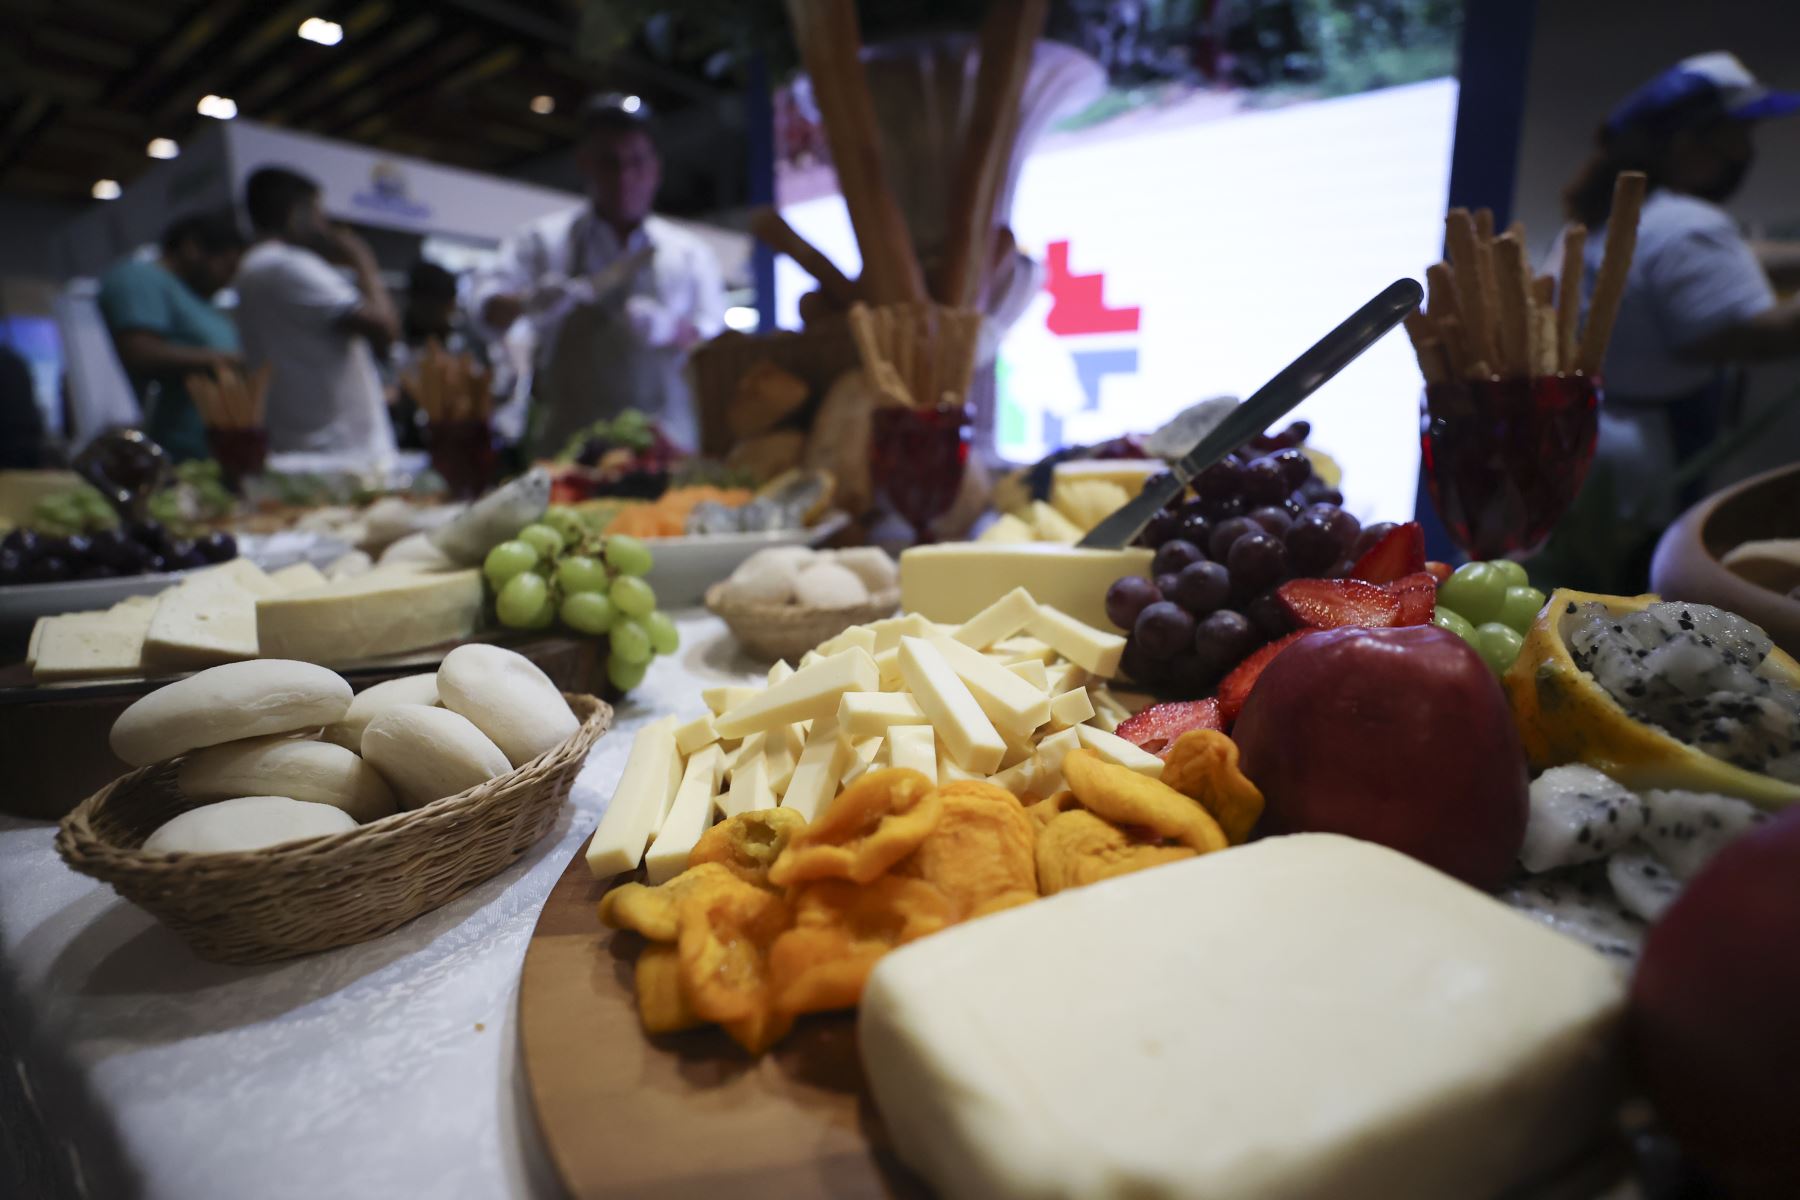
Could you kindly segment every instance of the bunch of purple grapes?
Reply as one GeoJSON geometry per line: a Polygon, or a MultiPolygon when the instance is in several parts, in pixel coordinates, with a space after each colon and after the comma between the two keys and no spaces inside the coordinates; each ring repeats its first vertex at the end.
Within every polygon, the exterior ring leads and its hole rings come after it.
{"type": "Polygon", "coordinates": [[[195,540],[172,536],[160,522],[148,519],[87,534],[49,535],[17,528],[0,540],[0,586],[106,578],[187,569],[225,561],[237,555],[235,539],[228,533],[214,532],[195,540]]]}
{"type": "Polygon", "coordinates": [[[1291,578],[1342,576],[1392,525],[1385,523],[1365,528],[1341,507],[1342,495],[1313,474],[1309,458],[1298,448],[1309,430],[1304,422],[1296,422],[1276,436],[1262,438],[1207,468],[1147,526],[1139,542],[1154,548],[1151,579],[1131,575],[1115,581],[1105,597],[1109,619],[1128,634],[1123,668],[1139,684],[1189,695],[1201,695],[1255,649],[1292,631],[1293,622],[1274,590],[1291,578]]]}

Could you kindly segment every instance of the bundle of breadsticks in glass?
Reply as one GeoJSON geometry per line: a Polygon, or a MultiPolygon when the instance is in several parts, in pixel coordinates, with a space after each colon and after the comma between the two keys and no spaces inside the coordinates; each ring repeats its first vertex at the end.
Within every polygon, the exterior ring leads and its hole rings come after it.
{"type": "Polygon", "coordinates": [[[450,353],[434,338],[429,340],[411,367],[401,376],[408,391],[430,424],[487,421],[493,408],[490,370],[478,364],[469,353],[450,353]]]}
{"type": "Polygon", "coordinates": [[[258,430],[264,428],[265,400],[272,368],[267,364],[247,374],[231,366],[221,365],[209,371],[190,373],[184,378],[188,392],[205,425],[211,429],[238,431],[258,430]]]}
{"type": "Polygon", "coordinates": [[[1428,386],[1467,381],[1577,374],[1599,376],[1632,261],[1646,184],[1643,173],[1623,172],[1617,177],[1601,260],[1584,323],[1580,311],[1588,230],[1580,223],[1569,225],[1561,241],[1559,274],[1534,275],[1527,252],[1524,225],[1516,221],[1502,236],[1494,236],[1492,211],[1455,208],[1446,217],[1447,260],[1428,267],[1429,298],[1425,309],[1410,316],[1405,325],[1428,386]]]}

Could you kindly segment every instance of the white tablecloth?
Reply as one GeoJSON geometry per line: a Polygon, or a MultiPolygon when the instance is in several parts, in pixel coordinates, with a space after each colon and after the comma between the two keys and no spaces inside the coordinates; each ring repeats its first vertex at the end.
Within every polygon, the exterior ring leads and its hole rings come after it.
{"type": "Polygon", "coordinates": [[[590,756],[557,828],[513,867],[463,897],[375,941],[266,967],[228,967],[203,962],[146,914],[60,862],[52,847],[55,826],[0,817],[0,1054],[8,1059],[0,1086],[0,1195],[199,1198],[460,1197],[555,1196],[560,1191],[542,1153],[516,1064],[515,995],[522,955],[546,895],[604,808],[637,727],[654,714],[702,712],[699,687],[755,673],[712,617],[680,613],[681,651],[657,662],[590,756]]]}

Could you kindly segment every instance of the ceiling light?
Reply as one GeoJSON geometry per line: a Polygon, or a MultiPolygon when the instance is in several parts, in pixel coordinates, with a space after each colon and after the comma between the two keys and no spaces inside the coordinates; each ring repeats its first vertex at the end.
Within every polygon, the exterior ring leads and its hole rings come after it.
{"type": "Polygon", "coordinates": [[[325,46],[337,45],[342,40],[343,34],[342,28],[339,24],[316,17],[311,17],[302,22],[298,30],[298,37],[325,46]]]}
{"type": "Polygon", "coordinates": [[[197,105],[197,112],[201,115],[222,120],[229,120],[236,117],[238,110],[235,101],[228,97],[207,94],[200,99],[197,105]]]}
{"type": "Polygon", "coordinates": [[[164,160],[173,159],[179,156],[179,146],[174,140],[164,137],[153,138],[147,145],[146,152],[149,157],[164,160]]]}
{"type": "Polygon", "coordinates": [[[113,200],[118,198],[122,191],[120,184],[114,179],[99,179],[92,186],[91,193],[94,198],[102,200],[113,200]]]}
{"type": "Polygon", "coordinates": [[[637,113],[643,104],[639,96],[633,95],[627,95],[620,102],[620,106],[623,111],[627,113],[637,113]]]}
{"type": "Polygon", "coordinates": [[[555,109],[555,99],[548,95],[537,95],[530,102],[530,108],[533,113],[540,115],[547,115],[553,113],[555,109]]]}

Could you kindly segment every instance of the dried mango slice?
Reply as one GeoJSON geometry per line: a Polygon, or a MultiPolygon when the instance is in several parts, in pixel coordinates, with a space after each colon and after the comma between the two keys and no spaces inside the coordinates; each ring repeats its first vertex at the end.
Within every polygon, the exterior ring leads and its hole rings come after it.
{"type": "Polygon", "coordinates": [[[1080,804],[1072,791],[1065,789],[1045,799],[1026,807],[1025,812],[1039,832],[1061,813],[1079,808],[1080,804]]]}
{"type": "Polygon", "coordinates": [[[636,882],[624,884],[607,892],[599,903],[598,914],[603,924],[613,928],[633,930],[653,942],[672,943],[677,940],[679,903],[684,896],[721,880],[734,878],[733,873],[727,866],[715,863],[689,869],[660,885],[650,886],[636,882]]]}
{"type": "Polygon", "coordinates": [[[1160,781],[1201,804],[1215,819],[1232,845],[1245,842],[1263,811],[1264,799],[1258,788],[1240,771],[1238,749],[1229,736],[1214,730],[1194,730],[1182,735],[1169,751],[1160,781]]]}
{"type": "Polygon", "coordinates": [[[1063,762],[1064,777],[1083,807],[1114,825],[1142,828],[1158,839],[1173,841],[1202,853],[1227,848],[1229,843],[1218,822],[1198,803],[1164,783],[1102,759],[1090,749],[1070,750],[1063,762]]]}
{"type": "Polygon", "coordinates": [[[704,1023],[683,997],[680,984],[678,951],[671,945],[654,943],[644,947],[635,964],[635,990],[640,1018],[645,1032],[651,1034],[678,1032],[696,1027],[704,1023]]]}
{"type": "Polygon", "coordinates": [[[864,774],[839,795],[809,827],[795,835],[770,869],[769,881],[784,887],[821,879],[836,878],[862,883],[873,881],[916,848],[936,825],[943,807],[930,780],[918,772],[904,769],[888,769],[864,774]]]}
{"type": "Polygon", "coordinates": [[[719,863],[741,879],[759,886],[767,886],[770,867],[796,834],[806,826],[806,819],[793,809],[774,808],[738,814],[708,829],[697,842],[688,859],[689,869],[704,863],[719,863]]]}
{"type": "Polygon", "coordinates": [[[1195,856],[1197,851],[1185,845],[1170,846],[1137,838],[1082,808],[1060,814],[1043,829],[1035,846],[1039,888],[1044,895],[1195,856]]]}
{"type": "Polygon", "coordinates": [[[962,916],[974,917],[1037,899],[1035,850],[1037,828],[1015,795],[995,785],[978,781],[956,781],[937,789],[943,808],[937,825],[909,857],[893,869],[897,873],[919,878],[935,885],[956,903],[962,916]]]}
{"type": "Polygon", "coordinates": [[[797,890],[793,897],[794,927],[779,935],[769,953],[769,974],[777,1012],[787,1016],[856,1006],[874,963],[893,948],[945,928],[957,919],[957,904],[938,887],[922,879],[888,875],[862,886],[841,880],[818,880],[797,890]]]}
{"type": "Polygon", "coordinates": [[[767,957],[769,948],[791,922],[792,912],[783,897],[739,879],[716,863],[722,877],[683,896],[679,904],[679,934],[676,944],[681,992],[695,1015],[718,1024],[750,1054],[760,1054],[787,1032],[792,1021],[772,1009],[767,957]]]}

